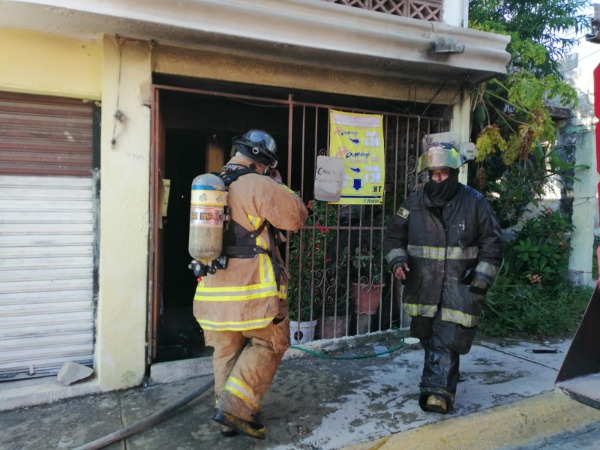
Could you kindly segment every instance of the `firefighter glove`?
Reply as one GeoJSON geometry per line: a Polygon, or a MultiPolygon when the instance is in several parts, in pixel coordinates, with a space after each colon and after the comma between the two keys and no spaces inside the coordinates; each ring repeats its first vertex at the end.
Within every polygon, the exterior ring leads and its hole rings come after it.
{"type": "Polygon", "coordinates": [[[481,295],[486,295],[487,291],[489,287],[489,283],[482,279],[476,278],[471,282],[470,287],[470,292],[481,295]]]}

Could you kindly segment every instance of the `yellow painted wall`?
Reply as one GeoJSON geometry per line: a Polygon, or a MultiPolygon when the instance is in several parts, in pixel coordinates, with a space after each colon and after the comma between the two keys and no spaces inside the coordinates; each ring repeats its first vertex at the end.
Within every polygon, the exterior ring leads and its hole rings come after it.
{"type": "Polygon", "coordinates": [[[149,44],[130,40],[119,40],[106,36],[104,40],[101,148],[101,191],[99,285],[99,296],[97,316],[96,368],[101,389],[118,389],[140,385],[145,374],[148,284],[149,190],[151,117],[149,102],[151,75],[151,54],[149,44]],[[114,119],[117,111],[122,112],[122,120],[114,119]]]}
{"type": "Polygon", "coordinates": [[[102,75],[102,46],[101,42],[68,38],[55,35],[10,29],[0,29],[0,90],[98,100],[101,98],[102,75]]]}
{"type": "Polygon", "coordinates": [[[143,380],[146,364],[149,208],[150,130],[151,126],[149,100],[151,77],[151,52],[148,43],[106,37],[97,41],[81,40],[47,34],[5,29],[0,32],[0,90],[95,100],[102,102],[101,155],[101,191],[99,285],[94,366],[102,390],[120,389],[139,385],[143,380]],[[123,121],[117,121],[114,116],[117,110],[123,112],[123,121]]]}

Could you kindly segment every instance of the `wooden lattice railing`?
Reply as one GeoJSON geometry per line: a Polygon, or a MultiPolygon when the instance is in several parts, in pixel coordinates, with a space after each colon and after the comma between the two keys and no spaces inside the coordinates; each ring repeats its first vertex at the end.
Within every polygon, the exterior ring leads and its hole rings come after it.
{"type": "Polygon", "coordinates": [[[414,18],[429,21],[442,22],[443,0],[323,0],[329,2],[358,8],[371,10],[383,13],[414,18]]]}

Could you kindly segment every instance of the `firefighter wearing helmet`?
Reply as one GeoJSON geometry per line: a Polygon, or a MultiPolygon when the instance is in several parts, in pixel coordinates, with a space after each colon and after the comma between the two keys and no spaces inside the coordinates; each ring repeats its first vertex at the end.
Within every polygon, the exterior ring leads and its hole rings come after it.
{"type": "Polygon", "coordinates": [[[256,421],[255,417],[271,383],[284,353],[289,347],[289,323],[286,287],[288,278],[277,245],[282,242],[281,230],[296,231],[302,227],[309,214],[301,198],[284,184],[277,169],[277,147],[272,135],[262,130],[251,130],[234,139],[231,158],[223,168],[220,175],[228,186],[227,205],[230,216],[223,240],[223,254],[227,259],[227,266],[199,279],[194,299],[194,314],[204,332],[206,345],[214,347],[213,362],[217,411],[213,419],[221,425],[221,432],[225,437],[241,433],[260,439],[266,438],[266,427],[256,421]]]}
{"type": "Polygon", "coordinates": [[[234,140],[233,145],[236,150],[242,154],[252,159],[261,163],[266,167],[274,169],[276,168],[278,162],[277,155],[277,147],[275,142],[271,135],[261,130],[250,130],[234,140]]]}
{"type": "Polygon", "coordinates": [[[453,409],[459,375],[460,356],[470,351],[484,303],[486,293],[497,275],[503,256],[503,242],[499,223],[493,211],[482,194],[458,181],[459,169],[462,163],[459,153],[450,144],[435,144],[418,159],[418,171],[428,171],[429,179],[422,188],[409,195],[388,225],[384,236],[383,249],[385,258],[395,277],[403,283],[403,310],[411,317],[410,336],[419,338],[424,350],[424,363],[420,385],[419,405],[424,411],[445,414],[453,409]]]}

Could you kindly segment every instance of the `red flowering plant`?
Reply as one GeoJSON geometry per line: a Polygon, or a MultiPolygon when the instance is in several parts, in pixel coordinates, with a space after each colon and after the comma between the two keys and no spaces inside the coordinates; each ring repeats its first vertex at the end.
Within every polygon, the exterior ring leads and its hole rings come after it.
{"type": "Polygon", "coordinates": [[[288,269],[290,273],[290,279],[288,285],[288,298],[290,319],[298,321],[306,321],[315,320],[323,314],[330,314],[335,313],[339,302],[343,300],[338,293],[343,291],[336,275],[345,271],[347,258],[344,254],[337,255],[336,236],[338,232],[338,206],[329,204],[323,201],[311,200],[307,206],[309,210],[309,217],[304,227],[298,232],[293,234],[289,242],[288,269]]]}

